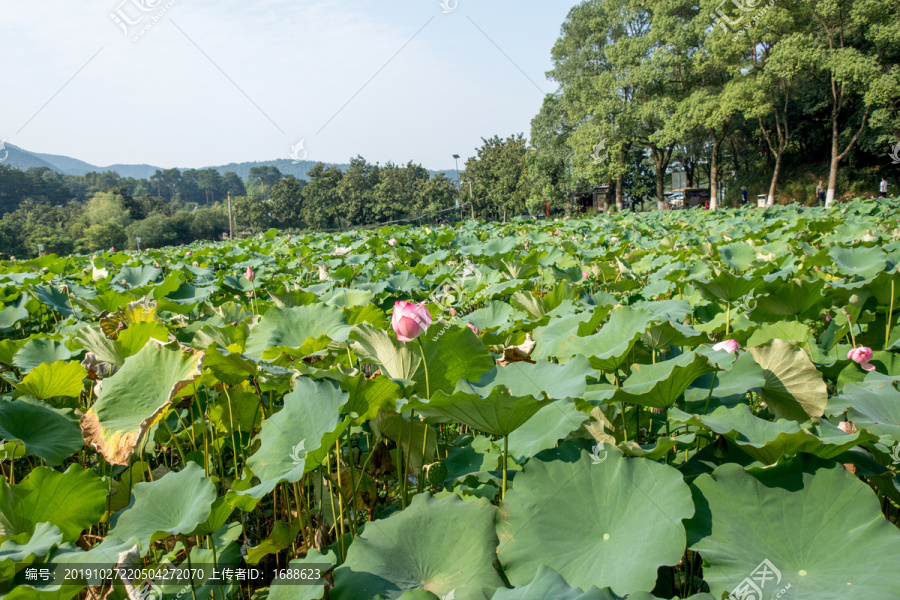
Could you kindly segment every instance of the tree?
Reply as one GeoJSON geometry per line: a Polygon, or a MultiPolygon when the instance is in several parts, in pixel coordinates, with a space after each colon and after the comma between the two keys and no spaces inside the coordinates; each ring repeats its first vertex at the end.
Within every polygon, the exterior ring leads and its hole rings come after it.
{"type": "Polygon", "coordinates": [[[287,176],[274,185],[271,191],[271,203],[272,223],[281,228],[302,227],[302,192],[303,184],[293,176],[287,176]]]}
{"type": "Polygon", "coordinates": [[[113,247],[124,248],[128,239],[124,228],[121,224],[107,221],[99,224],[93,225],[84,231],[85,244],[88,250],[93,251],[105,250],[113,247]]]}
{"type": "Polygon", "coordinates": [[[523,135],[519,134],[505,139],[495,136],[489,139],[482,138],[483,144],[477,151],[477,156],[467,159],[464,175],[475,179],[475,208],[485,218],[505,218],[509,215],[524,212],[526,208],[525,201],[527,187],[524,176],[527,145],[523,135]]]}
{"type": "Polygon", "coordinates": [[[302,218],[307,227],[314,229],[329,228],[334,224],[337,216],[342,209],[339,191],[340,185],[343,178],[343,172],[337,167],[327,167],[322,163],[318,163],[309,170],[307,174],[310,179],[309,183],[302,188],[302,206],[301,210],[302,218]]]}
{"type": "Polygon", "coordinates": [[[114,223],[119,225],[124,228],[132,221],[125,206],[124,198],[111,192],[101,192],[96,194],[89,202],[86,210],[86,214],[90,223],[92,226],[107,223],[114,223]]]}
{"type": "Polygon", "coordinates": [[[529,213],[544,212],[545,207],[560,208],[566,203],[567,191],[574,188],[569,174],[573,151],[567,142],[573,128],[567,119],[562,98],[557,94],[546,95],[539,114],[532,120],[530,147],[525,160],[526,165],[527,207],[529,213]]]}
{"type": "Polygon", "coordinates": [[[230,193],[234,197],[241,196],[245,196],[247,192],[244,184],[240,177],[234,172],[228,171],[222,177],[222,194],[230,193]]]}
{"type": "Polygon", "coordinates": [[[252,183],[258,181],[267,188],[270,188],[277,184],[284,176],[277,167],[273,166],[250,167],[248,180],[252,183]]]}
{"type": "Polygon", "coordinates": [[[341,209],[338,214],[340,218],[345,219],[350,227],[375,222],[375,196],[374,191],[380,180],[380,166],[370,164],[361,156],[351,159],[350,166],[346,170],[337,188],[341,199],[341,209]]]}

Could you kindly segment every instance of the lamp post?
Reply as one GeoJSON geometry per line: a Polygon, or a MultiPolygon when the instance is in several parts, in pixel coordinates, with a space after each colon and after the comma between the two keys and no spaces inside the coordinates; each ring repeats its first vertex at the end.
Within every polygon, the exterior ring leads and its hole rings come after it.
{"type": "Polygon", "coordinates": [[[458,195],[456,201],[456,208],[459,209],[460,207],[461,185],[459,174],[458,161],[460,156],[457,154],[452,155],[456,162],[456,171],[457,187],[458,195]]]}
{"type": "Polygon", "coordinates": [[[142,238],[138,236],[139,237],[135,237],[135,239],[137,247],[137,251],[140,252],[140,246],[142,239],[142,238]]]}

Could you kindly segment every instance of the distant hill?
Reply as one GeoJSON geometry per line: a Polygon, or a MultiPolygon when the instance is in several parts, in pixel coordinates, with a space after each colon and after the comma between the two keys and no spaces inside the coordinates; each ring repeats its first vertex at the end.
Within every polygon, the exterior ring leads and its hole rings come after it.
{"type": "MultiPolygon", "coordinates": [[[[148,179],[158,170],[163,168],[150,165],[127,165],[119,164],[102,167],[96,166],[77,159],[65,156],[30,152],[7,143],[6,148],[9,152],[9,156],[2,164],[12,166],[24,170],[34,167],[47,167],[62,174],[83,176],[87,173],[112,171],[123,177],[131,177],[137,179],[148,179]]],[[[215,169],[221,174],[231,171],[243,179],[248,178],[250,169],[254,167],[271,166],[277,167],[284,175],[292,175],[299,179],[307,179],[307,172],[318,163],[314,161],[301,161],[296,164],[290,159],[277,159],[277,160],[236,163],[221,166],[205,167],[215,169]]],[[[349,167],[349,164],[326,163],[326,166],[337,166],[343,170],[349,167]]],[[[431,175],[436,175],[442,171],[430,171],[431,175]]],[[[4,154],[0,150],[0,157],[4,154]]]]}

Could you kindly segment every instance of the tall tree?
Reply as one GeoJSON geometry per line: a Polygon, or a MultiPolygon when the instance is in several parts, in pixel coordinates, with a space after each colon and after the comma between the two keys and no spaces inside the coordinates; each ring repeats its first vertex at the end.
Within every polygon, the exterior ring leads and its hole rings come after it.
{"type": "Polygon", "coordinates": [[[475,209],[485,218],[506,218],[525,211],[525,196],[527,189],[526,181],[524,177],[527,146],[524,136],[519,134],[503,139],[497,136],[483,140],[483,144],[477,151],[477,156],[467,159],[464,176],[474,178],[475,200],[475,209]]]}

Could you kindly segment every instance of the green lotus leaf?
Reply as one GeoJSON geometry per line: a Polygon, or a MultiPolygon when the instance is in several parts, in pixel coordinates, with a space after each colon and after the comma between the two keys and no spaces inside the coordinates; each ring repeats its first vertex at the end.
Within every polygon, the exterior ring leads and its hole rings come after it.
{"type": "Polygon", "coordinates": [[[420,349],[415,341],[409,344],[413,353],[418,355],[423,349],[427,368],[427,382],[424,364],[417,370],[412,378],[416,381],[415,391],[420,398],[428,398],[427,390],[433,397],[437,392],[452,393],[460,380],[473,380],[491,369],[495,364],[490,352],[476,335],[467,327],[459,327],[444,321],[439,321],[431,326],[427,332],[417,339],[423,344],[420,349]]]}
{"type": "Polygon", "coordinates": [[[812,417],[819,417],[823,415],[828,398],[827,388],[821,374],[803,350],[776,338],[769,345],[750,349],[754,358],[764,371],[766,383],[761,392],[761,396],[776,417],[794,420],[802,423],[812,417]]]}
{"type": "Polygon", "coordinates": [[[15,576],[17,570],[21,570],[28,565],[34,563],[36,559],[47,555],[51,550],[62,542],[63,537],[59,529],[51,523],[39,523],[35,526],[33,534],[22,534],[14,539],[9,539],[0,545],[0,581],[7,583],[15,576]],[[18,538],[27,538],[27,542],[23,539],[18,538]]]}
{"type": "Polygon", "coordinates": [[[732,270],[742,272],[748,270],[752,264],[756,259],[756,250],[745,242],[737,242],[727,245],[719,246],[718,251],[719,260],[732,270]]]}
{"type": "Polygon", "coordinates": [[[83,327],[72,338],[86,350],[95,354],[99,361],[109,363],[113,365],[119,366],[123,365],[127,356],[124,350],[118,342],[109,338],[98,329],[91,327],[83,327]]]}
{"type": "Polygon", "coordinates": [[[393,338],[386,331],[377,329],[367,324],[361,324],[354,327],[350,337],[353,342],[353,348],[360,359],[373,363],[379,366],[384,374],[392,379],[411,380],[418,369],[421,362],[421,356],[417,351],[416,345],[410,345],[404,344],[393,338]]]}
{"type": "Polygon", "coordinates": [[[496,509],[484,500],[464,501],[454,495],[437,500],[429,494],[418,494],[407,509],[386,519],[367,523],[365,531],[352,542],[344,563],[334,571],[335,586],[330,593],[331,600],[368,600],[377,594],[384,594],[387,598],[396,599],[409,590],[424,589],[440,597],[453,593],[454,600],[488,600],[497,588],[505,586],[495,566],[497,541],[494,525],[496,509]]]}
{"type": "Polygon", "coordinates": [[[838,596],[847,600],[891,600],[896,597],[896,566],[900,557],[900,531],[883,517],[878,499],[869,487],[838,464],[811,457],[798,457],[764,469],[753,468],[747,471],[735,464],[724,464],[709,475],[701,475],[693,484],[697,514],[687,525],[691,548],[703,556],[705,578],[714,597],[723,597],[751,580],[752,585],[760,585],[763,567],[769,573],[762,590],[768,598],[790,585],[787,597],[806,598],[829,598],[838,596]]]}
{"type": "Polygon", "coordinates": [[[410,406],[426,416],[452,420],[466,424],[476,430],[503,436],[508,435],[526,422],[547,404],[545,399],[577,398],[583,396],[586,385],[586,379],[593,371],[584,357],[577,357],[562,367],[546,361],[535,363],[517,362],[504,367],[496,367],[484,374],[476,384],[460,379],[453,394],[437,392],[429,402],[411,402],[410,406]]]}
{"type": "Polygon", "coordinates": [[[794,321],[784,321],[775,323],[769,323],[754,331],[746,343],[746,347],[751,347],[762,346],[775,339],[803,344],[807,342],[812,334],[809,327],[801,323],[794,321]]]}
{"type": "MultiPolygon", "coordinates": [[[[766,382],[765,373],[749,352],[741,352],[735,360],[729,359],[716,363],[725,369],[712,375],[707,375],[695,381],[695,386],[685,391],[685,399],[689,406],[691,411],[700,412],[706,410],[705,406],[708,398],[714,398],[720,403],[727,406],[732,406],[745,400],[748,392],[761,390],[766,382]],[[711,380],[715,376],[715,383],[711,380]],[[710,386],[712,390],[710,395],[710,386]]],[[[715,363],[715,354],[709,354],[708,358],[715,363]]]]}
{"type": "MultiPolygon", "coordinates": [[[[402,450],[404,457],[408,457],[410,470],[415,473],[420,473],[424,464],[430,464],[437,456],[437,436],[434,428],[422,422],[417,418],[411,421],[404,416],[390,409],[382,408],[374,420],[370,421],[369,425],[376,437],[384,437],[397,443],[402,450]]],[[[394,465],[401,464],[400,460],[394,458],[394,465]]]]}
{"type": "Polygon", "coordinates": [[[8,306],[0,311],[0,330],[5,331],[9,331],[17,324],[29,318],[29,311],[24,307],[8,306]]]}
{"type": "Polygon", "coordinates": [[[61,342],[47,338],[33,338],[26,342],[16,353],[13,358],[13,363],[23,373],[27,373],[45,363],[53,363],[59,361],[68,361],[73,357],[73,353],[61,342]]]}
{"type": "Polygon", "coordinates": [[[794,279],[786,282],[777,281],[769,286],[766,294],[762,295],[756,299],[758,307],[775,315],[793,317],[805,314],[809,312],[820,313],[826,302],[822,292],[826,282],[822,280],[807,281],[799,279],[794,279]]]}
{"type": "Polygon", "coordinates": [[[349,395],[330,380],[315,381],[305,377],[299,377],[292,393],[284,395],[284,407],[263,421],[260,436],[261,447],[248,459],[248,467],[262,483],[239,493],[255,498],[260,498],[271,492],[280,481],[295,482],[300,480],[305,473],[318,467],[326,453],[349,424],[341,415],[341,408],[348,401],[349,395]]]}
{"type": "Polygon", "coordinates": [[[703,334],[687,326],[671,321],[667,321],[663,323],[652,327],[641,336],[641,340],[652,350],[661,350],[668,349],[670,345],[679,346],[687,346],[696,344],[708,338],[703,334]]]}
{"type": "Polygon", "coordinates": [[[900,393],[890,382],[878,382],[863,385],[847,384],[837,398],[833,399],[829,407],[837,406],[840,410],[829,410],[829,414],[840,415],[847,411],[847,419],[854,423],[858,428],[866,430],[874,434],[887,437],[895,441],[900,441],[900,393]]]}
{"type": "Polygon", "coordinates": [[[7,440],[18,440],[24,443],[27,454],[38,457],[46,461],[47,465],[53,467],[59,466],[64,460],[83,447],[84,443],[78,421],[71,409],[56,409],[27,397],[23,397],[11,402],[0,401],[0,436],[7,440]]]}
{"type": "Polygon", "coordinates": [[[204,286],[196,286],[185,283],[178,287],[175,291],[170,293],[165,296],[166,299],[181,305],[199,304],[207,301],[209,297],[219,290],[218,285],[204,286]]]}
{"type": "Polygon", "coordinates": [[[525,319],[526,314],[513,308],[510,304],[498,301],[492,301],[485,307],[474,311],[466,315],[463,319],[475,325],[479,330],[484,331],[496,329],[502,332],[507,331],[512,324],[525,319]]]}
{"type": "Polygon", "coordinates": [[[479,435],[473,438],[470,444],[460,447],[453,446],[448,449],[446,458],[441,460],[447,469],[447,475],[445,479],[445,485],[451,485],[454,481],[463,479],[468,475],[500,470],[501,452],[489,437],[479,435]]]}
{"type": "Polygon", "coordinates": [[[91,471],[72,464],[64,474],[45,467],[37,467],[20,483],[13,485],[8,484],[6,478],[0,478],[0,539],[7,539],[26,533],[32,533],[38,523],[53,523],[61,532],[64,540],[74,542],[79,538],[83,530],[99,522],[105,511],[108,490],[107,484],[91,471]]]}
{"type": "Polygon", "coordinates": [[[561,348],[556,356],[561,359],[577,355],[587,356],[594,369],[612,371],[621,366],[639,338],[649,329],[655,317],[647,311],[626,307],[612,310],[609,322],[596,334],[585,337],[571,337],[561,348]]]}
{"type": "Polygon", "coordinates": [[[64,397],[77,398],[81,393],[84,387],[83,381],[87,376],[87,371],[80,364],[70,362],[58,361],[53,363],[43,363],[28,373],[16,387],[21,392],[42,400],[64,397]]]}
{"type": "Polygon", "coordinates": [[[532,360],[544,360],[556,356],[561,352],[567,341],[583,329],[584,325],[593,322],[592,312],[585,312],[551,319],[546,326],[536,328],[533,335],[536,345],[532,360]]]}
{"type": "Polygon", "coordinates": [[[670,413],[670,417],[677,422],[705,428],[727,438],[736,444],[746,453],[763,464],[773,464],[785,455],[796,455],[802,452],[815,455],[825,459],[834,459],[857,445],[878,440],[877,436],[862,431],[848,435],[827,421],[823,421],[817,426],[802,427],[795,421],[788,420],[768,421],[754,416],[747,405],[740,404],[732,408],[720,407],[707,416],[688,415],[679,411],[670,413]]]}
{"type": "Polygon", "coordinates": [[[869,248],[863,247],[846,248],[834,245],[828,252],[839,272],[845,275],[852,275],[867,279],[873,278],[886,269],[886,255],[880,248],[876,247],[869,248]]]}
{"type": "Polygon", "coordinates": [[[99,452],[112,464],[127,464],[129,458],[151,427],[161,420],[176,395],[200,376],[203,353],[192,349],[184,349],[177,342],[164,345],[152,340],[137,354],[127,359],[120,370],[104,381],[102,390],[97,400],[91,408],[80,420],[85,441],[99,452]]]}
{"type": "Polygon", "coordinates": [[[676,469],[646,459],[626,458],[611,448],[606,459],[596,464],[587,451],[568,442],[557,449],[544,452],[532,459],[515,479],[515,484],[502,503],[498,528],[500,543],[498,556],[509,581],[516,586],[528,583],[540,565],[547,565],[557,571],[570,585],[584,589],[590,586],[607,586],[620,595],[653,590],[659,566],[678,564],[685,549],[685,531],[681,521],[695,514],[689,489],[676,469]],[[634,531],[653,531],[653,536],[635,536],[634,531]]]}
{"type": "Polygon", "coordinates": [[[570,433],[580,428],[584,423],[590,419],[590,415],[578,410],[572,401],[560,401],[545,405],[527,421],[509,435],[508,448],[511,458],[520,464],[542,451],[556,446],[559,440],[565,439],[570,433]]]}
{"type": "Polygon", "coordinates": [[[620,388],[587,392],[584,397],[587,401],[601,404],[622,401],[643,406],[657,408],[668,408],[674,406],[677,400],[698,377],[714,371],[706,357],[692,352],[688,352],[670,360],[664,361],[649,365],[632,365],[632,374],[620,388]]]}
{"type": "Polygon", "coordinates": [[[169,333],[166,327],[161,323],[153,321],[154,322],[139,322],[132,325],[119,333],[118,337],[116,342],[126,356],[131,356],[138,353],[147,343],[151,338],[164,343],[169,341],[169,333]]]}
{"type": "Polygon", "coordinates": [[[137,483],[132,490],[132,498],[129,505],[111,517],[109,534],[99,548],[106,548],[124,541],[136,541],[140,546],[141,557],[146,555],[152,543],[170,535],[189,534],[207,520],[217,495],[215,486],[209,478],[204,476],[203,468],[191,461],[179,472],[171,472],[156,481],[137,483]]]}
{"type": "Polygon", "coordinates": [[[275,358],[284,352],[300,358],[325,349],[331,341],[341,342],[346,341],[351,329],[347,322],[341,309],[323,304],[317,304],[290,308],[273,308],[266,312],[259,324],[254,327],[248,339],[245,352],[249,357],[268,359],[275,358]]]}
{"type": "Polygon", "coordinates": [[[42,285],[31,287],[31,294],[42,304],[49,307],[54,311],[58,313],[64,318],[68,318],[74,315],[76,315],[69,296],[48,285],[42,285]]]}
{"type": "Polygon", "coordinates": [[[721,271],[715,277],[708,281],[697,280],[692,282],[706,299],[713,301],[717,300],[728,303],[732,303],[742,298],[761,284],[763,280],[759,277],[739,277],[727,271],[721,271]]]}

